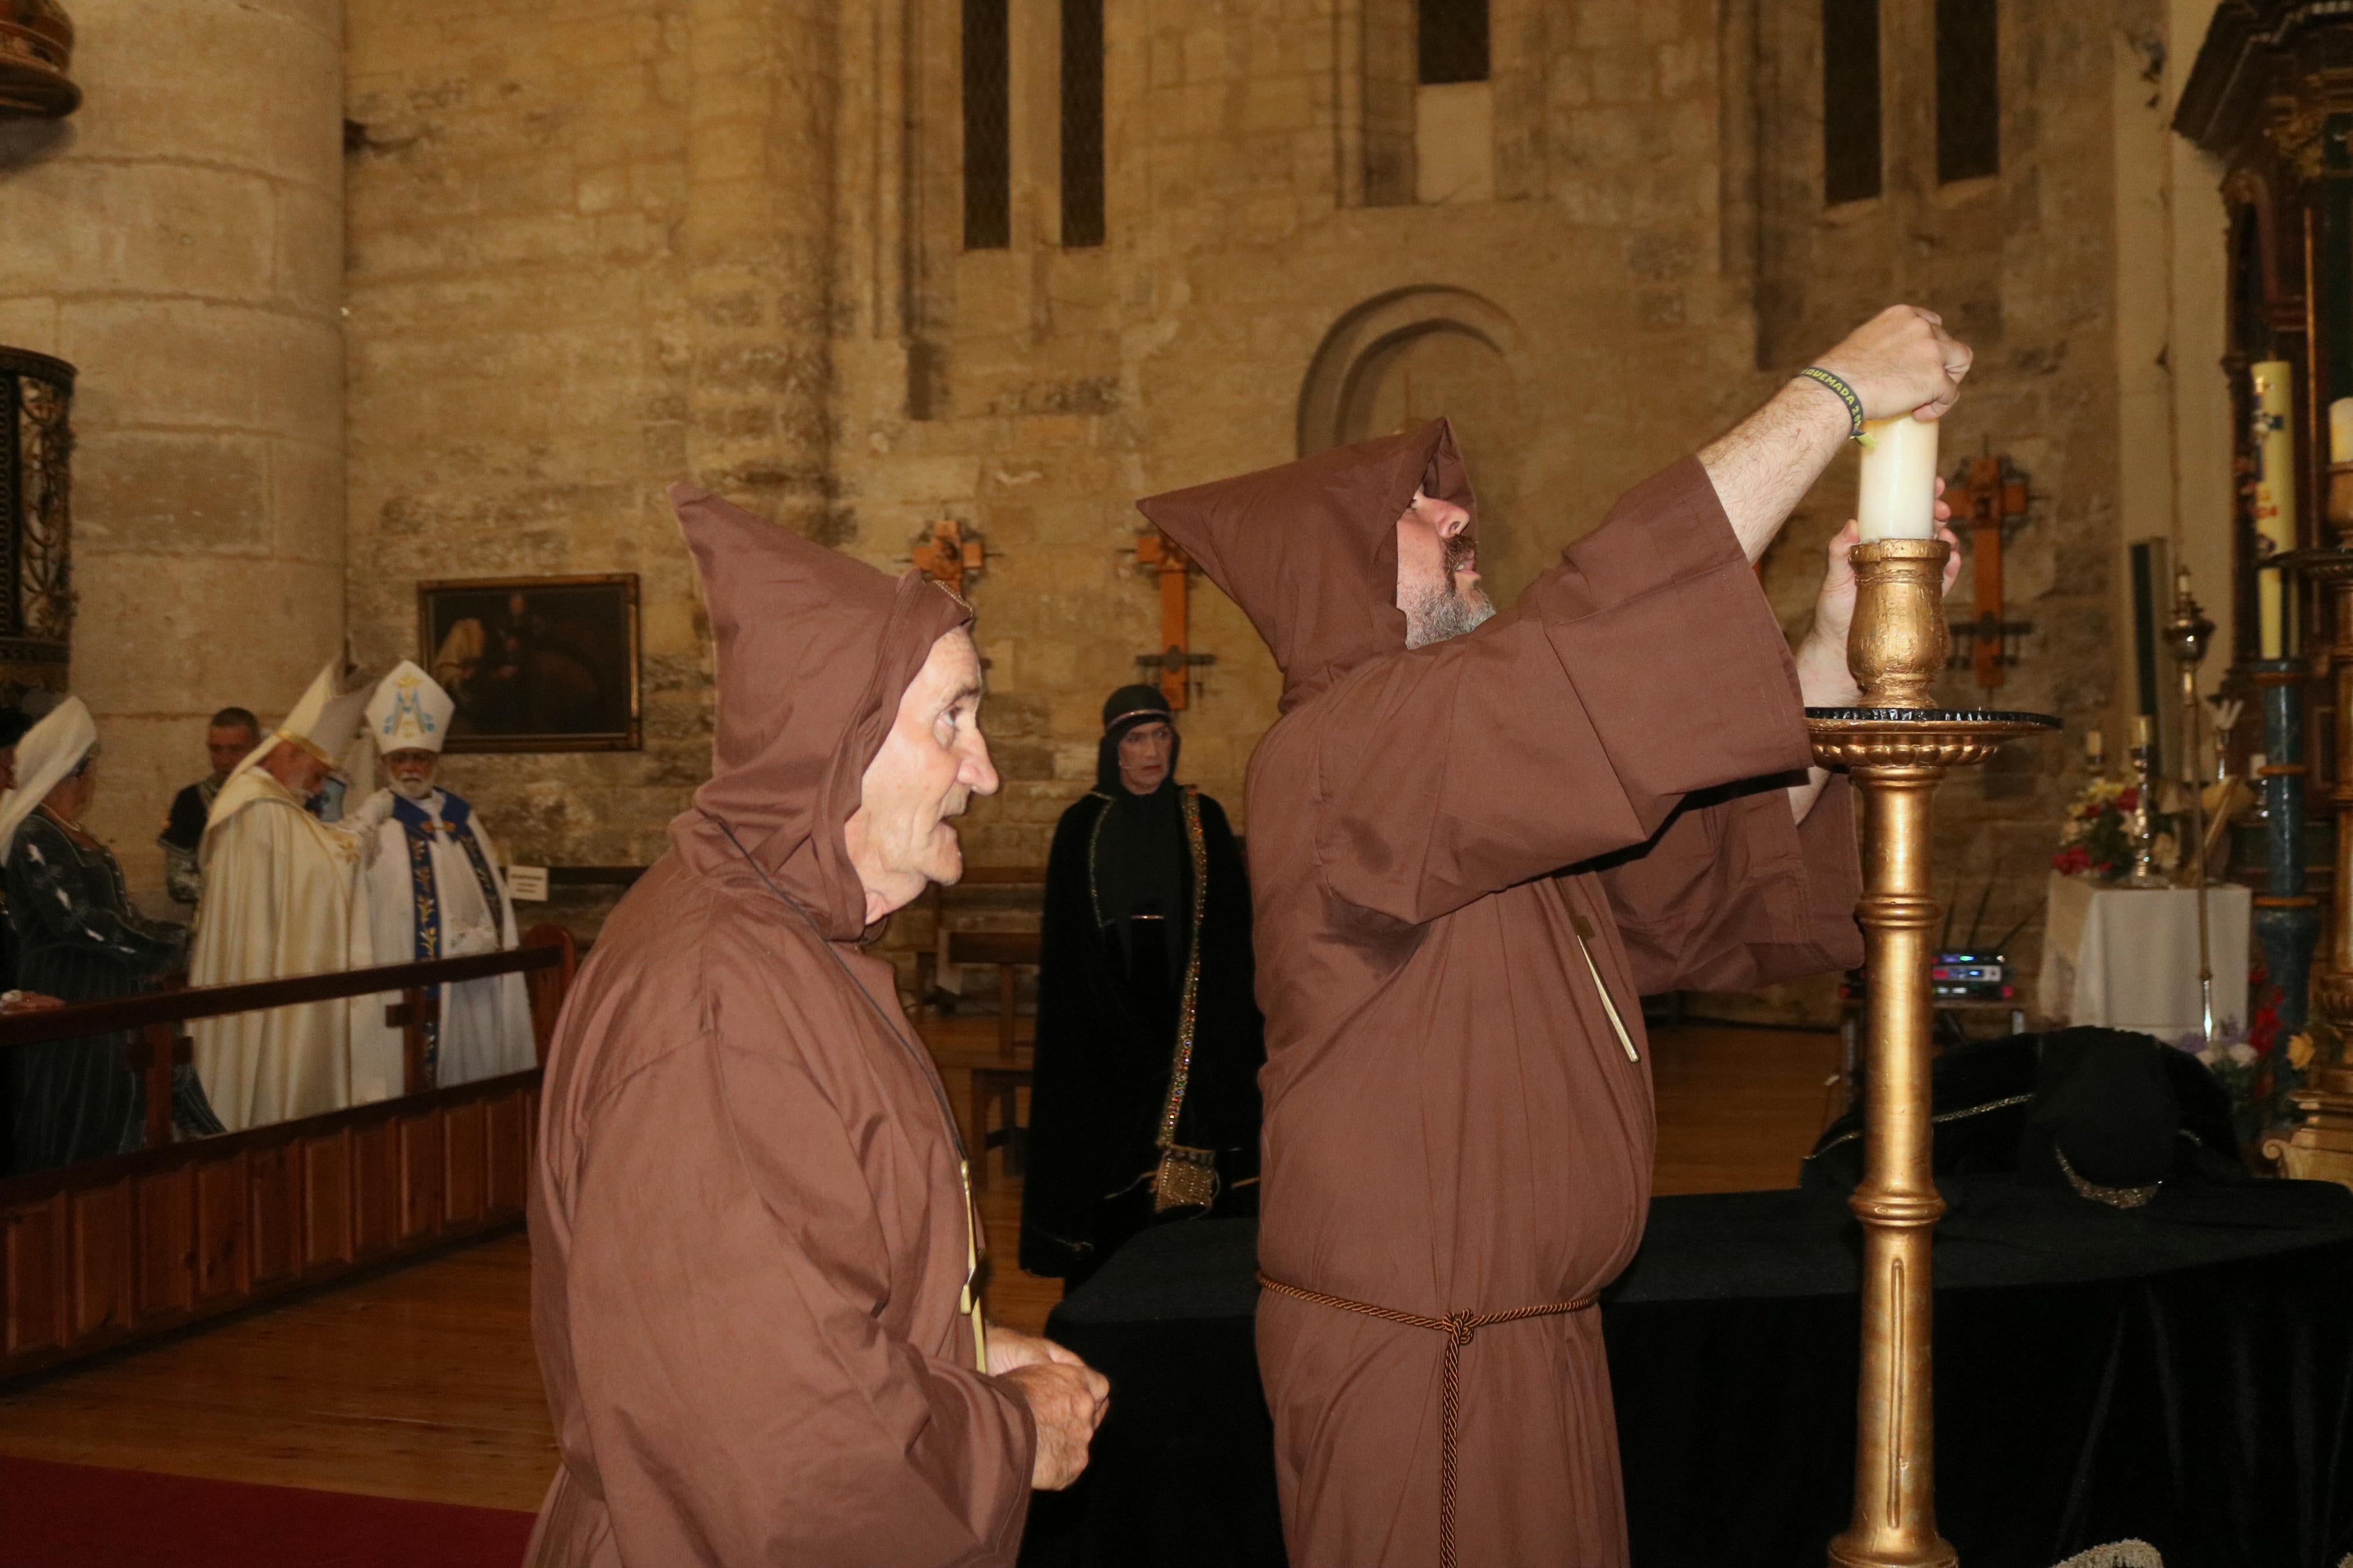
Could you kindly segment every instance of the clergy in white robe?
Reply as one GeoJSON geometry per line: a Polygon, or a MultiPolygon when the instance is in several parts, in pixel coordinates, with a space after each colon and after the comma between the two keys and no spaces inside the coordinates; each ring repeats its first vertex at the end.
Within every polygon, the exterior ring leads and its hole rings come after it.
{"type": "MultiPolygon", "coordinates": [[[[231,775],[213,802],[198,856],[204,883],[190,962],[190,984],[200,986],[349,970],[375,963],[362,873],[375,822],[364,810],[342,825],[322,823],[305,807],[357,724],[367,690],[335,696],[335,667],[330,663],[290,717],[231,775]]],[[[400,1036],[383,1022],[386,997],[375,994],[191,1021],[195,1063],[213,1108],[229,1131],[328,1111],[396,1095],[404,1089],[400,1036]]]]}
{"type": "MultiPolygon", "coordinates": [[[[383,817],[372,837],[367,879],[373,937],[379,962],[418,961],[502,951],[518,945],[517,922],[489,835],[468,801],[435,785],[434,776],[455,703],[421,668],[405,660],[381,682],[367,709],[367,726],[391,783],[365,809],[383,817]]],[[[442,986],[438,1022],[427,1027],[427,1057],[430,1081],[442,1088],[530,1068],[538,1064],[527,991],[520,973],[442,986]]]]}

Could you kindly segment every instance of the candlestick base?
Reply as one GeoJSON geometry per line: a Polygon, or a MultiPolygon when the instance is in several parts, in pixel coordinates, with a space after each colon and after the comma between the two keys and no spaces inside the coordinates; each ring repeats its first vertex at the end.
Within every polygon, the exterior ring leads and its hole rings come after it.
{"type": "Polygon", "coordinates": [[[1873,540],[1854,545],[1850,557],[1857,580],[1857,599],[1848,643],[1849,669],[1862,688],[1863,709],[1916,710],[1931,710],[1930,686],[1947,664],[1951,643],[1943,608],[1944,571],[1953,547],[1943,538],[1873,540]]]}
{"type": "Polygon", "coordinates": [[[1862,1350],[1857,1415],[1856,1479],[1852,1523],[1828,1548],[1833,1568],[1950,1568],[1956,1555],[1935,1525],[1931,1254],[1933,1228],[1943,1210],[1931,1169],[1930,1066],[1933,1051],[1931,971],[1941,919],[1933,890],[1931,796],[1948,768],[1985,761],[2008,739],[2058,728],[2057,719],[2031,713],[1919,708],[1893,710],[1874,691],[1870,708],[1807,710],[1808,727],[1817,762],[1848,770],[1862,803],[1864,891],[1856,912],[1865,936],[1868,1009],[1864,1179],[1850,1202],[1862,1229],[1862,1350]]]}

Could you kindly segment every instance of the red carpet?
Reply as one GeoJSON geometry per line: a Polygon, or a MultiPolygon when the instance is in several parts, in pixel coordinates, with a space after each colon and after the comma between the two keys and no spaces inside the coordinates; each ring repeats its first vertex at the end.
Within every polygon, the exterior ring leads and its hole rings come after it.
{"type": "Polygon", "coordinates": [[[0,1457],[0,1568],[518,1568],[533,1522],[529,1513],[55,1463],[0,1457]]]}

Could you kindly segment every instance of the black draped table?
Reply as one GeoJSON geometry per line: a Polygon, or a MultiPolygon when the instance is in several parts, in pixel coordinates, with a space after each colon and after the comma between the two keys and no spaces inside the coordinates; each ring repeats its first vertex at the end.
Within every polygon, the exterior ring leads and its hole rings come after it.
{"type": "MultiPolygon", "coordinates": [[[[2163,1191],[2147,1209],[2122,1213],[2007,1177],[1973,1176],[1941,1184],[1951,1210],[1936,1239],[1936,1416],[1939,1522],[1968,1568],[2045,1568],[2089,1547],[2136,1538],[2155,1546],[2169,1568],[2334,1568],[2353,1546],[2353,1193],[2333,1184],[2271,1182],[2163,1191]]],[[[1857,1230],[1838,1199],[1787,1191],[1657,1198],[1641,1253],[1602,1305],[1637,1568],[1818,1563],[1850,1511],[1858,1349],[1857,1230]]],[[[1113,1395],[1085,1479],[1069,1493],[1037,1498],[1021,1560],[1039,1568],[1271,1568],[1283,1563],[1267,1415],[1253,1359],[1255,1222],[1223,1220],[1171,1224],[1142,1235],[1050,1316],[1047,1331],[1107,1373],[1113,1395]]]]}

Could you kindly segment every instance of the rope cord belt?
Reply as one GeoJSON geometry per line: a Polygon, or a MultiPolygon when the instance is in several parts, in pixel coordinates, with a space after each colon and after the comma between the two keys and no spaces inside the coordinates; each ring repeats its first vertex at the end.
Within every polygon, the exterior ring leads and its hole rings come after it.
{"type": "Polygon", "coordinates": [[[1435,1331],[1447,1336],[1442,1360],[1440,1501],[1440,1568],[1455,1568],[1457,1558],[1454,1526],[1456,1488],[1461,1353],[1481,1329],[1541,1317],[1565,1315],[1591,1309],[1598,1299],[1591,1294],[1567,1301],[1490,1313],[1454,1313],[1441,1318],[1407,1312],[1292,1286],[1271,1279],[1261,1271],[1256,1277],[1262,1288],[1291,1298],[1404,1326],[1435,1331]]]}

